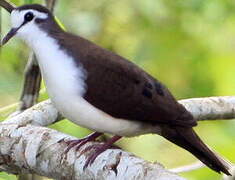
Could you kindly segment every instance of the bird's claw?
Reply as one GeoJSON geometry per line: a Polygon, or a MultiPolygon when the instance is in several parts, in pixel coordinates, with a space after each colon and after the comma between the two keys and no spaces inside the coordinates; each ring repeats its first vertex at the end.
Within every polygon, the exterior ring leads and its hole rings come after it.
{"type": "Polygon", "coordinates": [[[83,153],[92,149],[94,149],[94,151],[87,159],[83,168],[83,170],[84,170],[95,161],[96,158],[103,152],[109,148],[110,148],[114,147],[112,146],[114,142],[115,142],[121,138],[121,136],[113,136],[112,138],[108,140],[105,144],[94,144],[84,149],[81,154],[83,154],[83,153]]]}
{"type": "Polygon", "coordinates": [[[68,146],[66,150],[65,149],[65,153],[69,153],[67,152],[72,148],[76,146],[76,151],[77,151],[84,145],[88,142],[95,140],[96,138],[102,135],[102,133],[96,132],[93,133],[82,139],[75,140],[71,140],[66,142],[68,146]]]}
{"type": "Polygon", "coordinates": [[[94,144],[96,145],[92,145],[83,150],[81,154],[83,154],[83,153],[92,149],[95,149],[93,153],[88,157],[83,168],[84,171],[88,166],[92,165],[97,157],[103,152],[109,148],[105,145],[107,144],[94,144]]]}
{"type": "MultiPolygon", "coordinates": [[[[83,141],[83,139],[79,140],[72,140],[66,141],[66,143],[68,146],[65,151],[64,153],[66,153],[64,154],[68,153],[69,150],[76,146],[79,146],[75,149],[78,150],[81,146],[80,145],[83,141]]],[[[85,144],[84,142],[83,144],[85,144]]]]}

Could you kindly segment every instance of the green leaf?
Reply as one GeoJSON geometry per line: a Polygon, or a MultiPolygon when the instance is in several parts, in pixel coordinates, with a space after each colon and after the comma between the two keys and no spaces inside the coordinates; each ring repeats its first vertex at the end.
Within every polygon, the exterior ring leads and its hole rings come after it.
{"type": "Polygon", "coordinates": [[[60,20],[56,17],[55,18],[55,19],[59,26],[64,30],[66,30],[65,26],[64,26],[60,20]]]}

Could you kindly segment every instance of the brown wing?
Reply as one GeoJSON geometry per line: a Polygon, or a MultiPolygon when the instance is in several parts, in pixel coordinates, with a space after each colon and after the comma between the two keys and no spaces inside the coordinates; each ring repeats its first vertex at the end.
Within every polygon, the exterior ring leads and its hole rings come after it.
{"type": "Polygon", "coordinates": [[[86,100],[99,109],[114,117],[132,120],[148,122],[154,124],[162,124],[186,126],[191,126],[196,125],[196,122],[191,115],[183,106],[178,103],[165,86],[145,72],[140,68],[131,62],[117,55],[94,44],[80,37],[69,34],[65,35],[72,40],[70,42],[61,40],[60,41],[69,53],[76,57],[79,66],[80,62],[87,72],[87,78],[86,82],[87,86],[87,91],[85,95],[86,100]]]}

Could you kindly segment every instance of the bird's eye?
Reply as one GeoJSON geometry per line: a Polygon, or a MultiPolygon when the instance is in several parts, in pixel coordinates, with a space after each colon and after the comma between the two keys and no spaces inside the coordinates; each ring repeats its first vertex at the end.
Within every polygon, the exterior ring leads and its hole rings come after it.
{"type": "Polygon", "coordinates": [[[30,21],[34,18],[34,14],[31,12],[29,12],[25,14],[24,19],[27,23],[28,22],[30,21]]]}

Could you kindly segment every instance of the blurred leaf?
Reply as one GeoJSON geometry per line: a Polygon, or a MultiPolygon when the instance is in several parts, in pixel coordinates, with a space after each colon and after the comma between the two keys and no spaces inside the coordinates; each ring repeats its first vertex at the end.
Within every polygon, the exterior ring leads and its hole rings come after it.
{"type": "Polygon", "coordinates": [[[25,1],[24,4],[31,4],[35,1],[33,0],[23,0],[25,1]]]}
{"type": "Polygon", "coordinates": [[[66,29],[62,22],[56,17],[55,18],[56,21],[63,30],[67,30],[66,29]]]}
{"type": "Polygon", "coordinates": [[[1,172],[0,175],[0,180],[17,180],[17,177],[14,175],[10,175],[4,172],[1,172]]]}
{"type": "Polygon", "coordinates": [[[10,0],[10,2],[11,2],[18,6],[22,3],[22,0],[10,0]]]}

